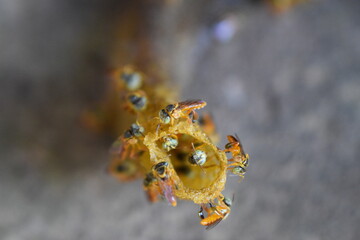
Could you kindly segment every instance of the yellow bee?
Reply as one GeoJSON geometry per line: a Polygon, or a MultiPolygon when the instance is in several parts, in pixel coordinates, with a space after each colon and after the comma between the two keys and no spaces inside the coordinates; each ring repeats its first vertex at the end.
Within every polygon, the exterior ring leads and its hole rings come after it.
{"type": "Polygon", "coordinates": [[[227,166],[229,170],[230,168],[232,173],[241,177],[242,178],[244,178],[244,174],[246,173],[246,169],[248,165],[249,155],[244,152],[243,147],[238,136],[236,135],[235,136],[229,135],[227,137],[229,142],[225,145],[225,149],[224,152],[230,153],[232,154],[232,158],[227,161],[231,163],[227,166]]]}
{"type": "Polygon", "coordinates": [[[171,205],[175,207],[178,204],[174,195],[173,188],[175,185],[171,177],[173,169],[172,171],[169,167],[169,165],[167,162],[163,161],[164,162],[160,162],[153,166],[152,171],[153,176],[156,178],[158,187],[160,188],[160,191],[162,195],[171,205]]]}
{"type": "Polygon", "coordinates": [[[169,151],[176,148],[178,145],[178,137],[176,135],[172,134],[173,135],[164,136],[162,139],[163,143],[162,144],[162,148],[168,152],[169,151]]]}
{"type": "Polygon", "coordinates": [[[201,219],[200,224],[204,226],[206,226],[206,230],[210,230],[223,220],[227,218],[227,217],[230,213],[231,210],[232,200],[221,195],[217,200],[217,204],[212,203],[206,204],[202,204],[200,208],[200,210],[198,214],[201,219]],[[207,214],[206,218],[203,211],[205,210],[207,214]]]}
{"type": "Polygon", "coordinates": [[[161,194],[161,190],[157,181],[158,181],[156,177],[154,176],[152,172],[151,172],[147,174],[143,182],[144,189],[147,195],[148,200],[153,203],[158,201],[159,197],[161,194]]]}
{"type": "Polygon", "coordinates": [[[146,107],[148,103],[148,101],[145,92],[140,90],[136,90],[138,91],[128,93],[125,100],[125,103],[126,101],[124,108],[129,111],[135,113],[139,111],[143,111],[146,107]]]}
{"type": "Polygon", "coordinates": [[[195,110],[200,109],[206,106],[206,102],[202,100],[188,100],[186,101],[167,105],[165,108],[160,110],[159,115],[161,122],[165,124],[169,124],[173,125],[175,119],[184,118],[190,119],[192,121],[197,119],[197,115],[195,111],[195,110]]]}

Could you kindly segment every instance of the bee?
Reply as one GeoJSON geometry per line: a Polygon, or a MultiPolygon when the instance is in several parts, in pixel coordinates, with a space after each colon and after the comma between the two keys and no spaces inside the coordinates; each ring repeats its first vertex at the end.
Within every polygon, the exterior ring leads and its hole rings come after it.
{"type": "Polygon", "coordinates": [[[176,135],[167,135],[169,136],[164,136],[162,139],[163,143],[162,144],[162,148],[167,151],[169,151],[176,148],[178,145],[178,139],[176,135]]]}
{"type": "Polygon", "coordinates": [[[200,150],[194,150],[194,152],[190,155],[188,160],[190,164],[195,165],[201,166],[205,164],[207,157],[206,153],[204,151],[200,150]]]}
{"type": "Polygon", "coordinates": [[[134,161],[131,159],[125,159],[113,158],[109,165],[107,169],[107,172],[121,181],[130,181],[135,179],[139,177],[140,175],[138,163],[134,161]]]}
{"type": "Polygon", "coordinates": [[[136,155],[142,154],[143,150],[139,143],[138,138],[144,136],[144,129],[139,123],[135,123],[131,125],[129,129],[124,132],[123,136],[119,137],[113,144],[111,147],[110,152],[113,155],[120,156],[120,159],[124,159],[128,157],[132,159],[134,159],[136,155]]]}
{"type": "Polygon", "coordinates": [[[137,123],[133,123],[129,129],[125,131],[124,136],[124,138],[129,139],[136,137],[139,137],[144,136],[144,128],[140,125],[137,123]]]}
{"type": "Polygon", "coordinates": [[[232,200],[221,195],[218,199],[216,204],[211,203],[207,204],[202,204],[198,213],[199,216],[201,220],[200,223],[201,225],[206,226],[206,230],[210,230],[223,220],[227,218],[230,213],[231,210],[232,200]],[[206,218],[204,214],[204,209],[205,210],[207,214],[206,218]]]}
{"type": "Polygon", "coordinates": [[[164,161],[160,162],[153,166],[152,171],[153,174],[157,180],[158,185],[161,191],[162,196],[173,206],[175,207],[177,204],[177,202],[173,192],[173,189],[174,183],[171,178],[172,173],[168,163],[164,161]]]}
{"type": "Polygon", "coordinates": [[[138,72],[134,71],[130,69],[125,69],[121,75],[120,74],[121,81],[122,79],[125,84],[125,86],[128,90],[133,91],[138,89],[141,87],[143,80],[142,74],[138,72]]]}
{"type": "Polygon", "coordinates": [[[206,106],[206,102],[202,100],[188,100],[186,101],[167,105],[165,108],[160,110],[159,115],[161,122],[165,124],[169,124],[173,125],[175,119],[184,118],[190,119],[192,121],[197,118],[197,114],[196,114],[195,110],[200,109],[206,106]]]}
{"type": "Polygon", "coordinates": [[[204,173],[206,173],[205,172],[202,166],[206,163],[207,158],[207,154],[203,150],[195,149],[193,142],[192,144],[193,151],[190,155],[188,159],[188,161],[191,165],[195,165],[199,166],[204,173]]]}
{"type": "Polygon", "coordinates": [[[153,203],[158,201],[159,197],[161,194],[161,190],[159,186],[157,178],[156,178],[152,172],[151,172],[147,174],[143,182],[144,189],[147,195],[148,200],[153,203]]]}
{"type": "Polygon", "coordinates": [[[224,152],[232,154],[232,158],[227,161],[231,163],[226,167],[231,170],[231,172],[236,175],[242,177],[240,178],[244,178],[244,174],[246,173],[246,169],[248,165],[249,155],[244,152],[243,147],[239,138],[235,133],[235,136],[229,135],[227,137],[229,142],[225,145],[225,147],[224,152]]]}
{"type": "Polygon", "coordinates": [[[143,91],[139,90],[138,91],[132,92],[127,95],[126,100],[127,104],[125,105],[125,109],[127,109],[131,111],[136,111],[134,112],[142,111],[146,108],[147,104],[147,99],[146,95],[143,91]]]}
{"type": "Polygon", "coordinates": [[[214,121],[212,116],[211,115],[211,114],[206,113],[202,115],[199,118],[198,122],[199,124],[207,135],[211,135],[215,134],[216,130],[214,121]]]}

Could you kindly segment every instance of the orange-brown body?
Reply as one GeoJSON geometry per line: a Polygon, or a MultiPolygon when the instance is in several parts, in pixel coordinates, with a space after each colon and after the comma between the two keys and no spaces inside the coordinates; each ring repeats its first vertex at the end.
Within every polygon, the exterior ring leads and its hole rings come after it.
{"type": "Polygon", "coordinates": [[[198,118],[197,114],[194,110],[200,109],[206,106],[206,102],[202,100],[188,100],[186,101],[180,102],[173,104],[168,105],[165,109],[161,110],[164,111],[170,118],[170,122],[172,126],[173,124],[175,119],[184,118],[188,119],[191,121],[198,118]]]}
{"type": "Polygon", "coordinates": [[[199,122],[200,125],[206,134],[211,135],[215,134],[216,130],[215,124],[211,115],[207,113],[205,113],[200,117],[199,122]]]}
{"type": "Polygon", "coordinates": [[[249,155],[244,152],[243,147],[241,143],[239,138],[237,136],[235,137],[231,135],[227,136],[229,142],[230,143],[226,144],[224,152],[229,152],[232,154],[232,158],[228,160],[229,164],[228,163],[227,168],[233,172],[235,174],[243,178],[246,171],[246,166],[247,168],[248,164],[249,155]]]}
{"type": "Polygon", "coordinates": [[[223,220],[227,218],[227,217],[230,213],[231,209],[231,202],[227,204],[225,203],[224,198],[221,194],[218,199],[217,203],[214,207],[212,202],[209,207],[204,204],[201,205],[201,209],[199,213],[199,216],[200,214],[202,219],[200,222],[201,225],[206,226],[207,231],[208,230],[214,227],[223,220]],[[207,217],[204,217],[202,212],[204,209],[207,213],[207,217]]]}
{"type": "Polygon", "coordinates": [[[152,170],[152,175],[156,178],[157,182],[156,182],[160,189],[160,192],[164,197],[171,205],[175,207],[177,203],[173,190],[174,185],[175,187],[175,183],[172,179],[172,174],[174,170],[169,167],[167,162],[160,162],[154,166],[152,170]]]}

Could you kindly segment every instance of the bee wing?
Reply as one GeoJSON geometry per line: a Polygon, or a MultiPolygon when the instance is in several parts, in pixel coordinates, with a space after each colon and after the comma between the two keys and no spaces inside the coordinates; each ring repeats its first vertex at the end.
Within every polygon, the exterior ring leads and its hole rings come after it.
{"type": "Polygon", "coordinates": [[[162,192],[162,193],[165,198],[172,206],[176,206],[177,203],[173,193],[172,185],[171,185],[166,182],[162,180],[158,180],[160,188],[161,188],[162,192]]]}
{"type": "Polygon", "coordinates": [[[212,229],[219,224],[222,220],[222,218],[220,218],[218,219],[211,224],[206,227],[206,230],[211,230],[212,229]]]}
{"type": "Polygon", "coordinates": [[[238,143],[239,141],[239,140],[236,134],[234,135],[237,137],[235,137],[232,135],[228,135],[227,138],[230,144],[231,143],[238,143]]]}
{"type": "Polygon", "coordinates": [[[240,139],[237,134],[235,134],[236,138],[237,142],[238,141],[240,149],[241,154],[244,156],[246,155],[244,151],[243,146],[240,140],[240,139]]]}
{"type": "Polygon", "coordinates": [[[188,100],[181,102],[178,103],[177,109],[180,110],[185,111],[187,110],[200,109],[206,106],[206,102],[202,100],[198,99],[194,100],[188,100]]]}
{"type": "Polygon", "coordinates": [[[114,156],[120,156],[122,157],[124,153],[125,149],[125,145],[126,143],[120,138],[118,138],[112,145],[109,150],[110,154],[114,156]]]}

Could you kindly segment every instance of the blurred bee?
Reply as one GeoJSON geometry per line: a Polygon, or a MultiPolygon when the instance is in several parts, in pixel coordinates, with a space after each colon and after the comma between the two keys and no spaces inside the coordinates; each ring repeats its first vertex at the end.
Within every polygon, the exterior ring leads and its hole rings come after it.
{"type": "Polygon", "coordinates": [[[223,220],[227,218],[227,217],[230,213],[231,210],[232,200],[221,195],[221,196],[218,197],[217,202],[216,204],[212,203],[206,204],[202,204],[198,213],[199,216],[201,220],[200,223],[201,225],[206,226],[206,230],[210,230],[223,220]],[[204,209],[205,210],[207,214],[206,218],[204,214],[204,209]]]}
{"type": "Polygon", "coordinates": [[[139,170],[138,162],[137,162],[132,159],[127,159],[113,158],[109,165],[107,169],[107,172],[121,181],[130,181],[136,179],[141,176],[141,174],[139,170]]]}
{"type": "Polygon", "coordinates": [[[126,102],[125,109],[130,111],[133,112],[143,111],[146,108],[147,104],[147,98],[145,92],[138,90],[139,91],[132,92],[128,94],[126,98],[126,102]]]}
{"type": "Polygon", "coordinates": [[[206,102],[201,100],[189,100],[185,101],[167,105],[165,108],[160,110],[159,115],[161,122],[165,124],[169,124],[173,125],[175,119],[184,118],[186,118],[192,121],[196,120],[197,119],[197,115],[195,111],[195,110],[200,109],[206,106],[206,102]]]}
{"type": "Polygon", "coordinates": [[[244,174],[246,173],[246,169],[248,165],[249,155],[244,152],[243,147],[238,136],[235,133],[235,137],[231,135],[227,136],[229,142],[225,145],[225,147],[224,152],[232,154],[232,158],[227,161],[231,163],[227,166],[231,171],[232,173],[241,177],[241,179],[244,178],[244,174]]]}
{"type": "Polygon", "coordinates": [[[138,90],[142,85],[143,81],[143,77],[141,73],[133,70],[132,67],[126,66],[128,67],[125,67],[120,75],[120,77],[124,84],[127,89],[131,91],[138,90]]]}
{"type": "Polygon", "coordinates": [[[124,138],[128,139],[132,139],[134,138],[143,136],[144,138],[144,129],[139,123],[135,123],[131,125],[131,127],[127,130],[126,130],[124,134],[124,138]]]}
{"type": "Polygon", "coordinates": [[[118,138],[113,144],[109,152],[113,155],[117,155],[121,158],[119,159],[124,159],[128,157],[132,159],[133,159],[143,151],[141,146],[139,143],[138,138],[144,136],[144,128],[138,123],[133,123],[128,130],[126,130],[123,136],[118,138]]]}
{"type": "Polygon", "coordinates": [[[169,136],[164,136],[162,139],[163,143],[162,144],[162,148],[167,151],[169,151],[176,148],[178,145],[178,139],[176,135],[167,135],[169,136]]]}
{"type": "Polygon", "coordinates": [[[202,115],[199,118],[198,122],[199,124],[207,135],[214,135],[216,131],[215,124],[213,120],[213,118],[210,113],[206,113],[202,115]]]}
{"type": "Polygon", "coordinates": [[[169,167],[169,165],[167,162],[163,161],[164,162],[160,162],[153,166],[152,171],[153,176],[157,179],[157,183],[161,191],[162,196],[173,206],[175,207],[177,204],[177,202],[173,192],[173,186],[175,186],[175,184],[171,178],[173,169],[172,171],[169,167]]]}
{"type": "Polygon", "coordinates": [[[159,186],[157,178],[156,178],[152,172],[151,172],[147,174],[143,182],[144,189],[147,195],[148,200],[153,203],[158,201],[161,194],[161,190],[159,186]]]}
{"type": "Polygon", "coordinates": [[[280,14],[285,12],[289,10],[289,9],[293,7],[297,4],[307,1],[308,0],[266,0],[266,2],[270,7],[272,11],[276,14],[280,14]]]}

